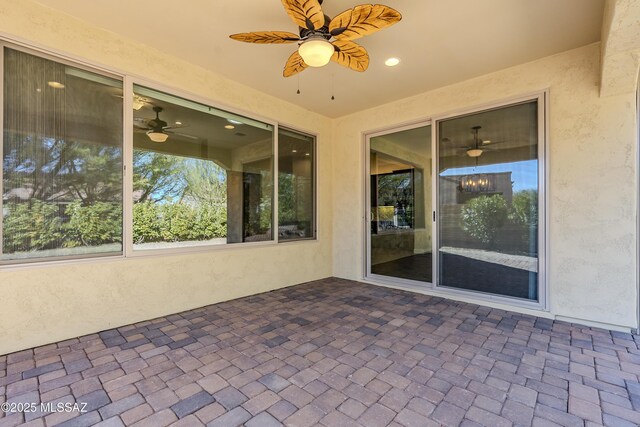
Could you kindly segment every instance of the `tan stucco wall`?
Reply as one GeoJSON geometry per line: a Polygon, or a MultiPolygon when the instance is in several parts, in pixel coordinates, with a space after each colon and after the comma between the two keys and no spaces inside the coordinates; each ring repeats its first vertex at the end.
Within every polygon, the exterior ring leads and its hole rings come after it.
{"type": "Polygon", "coordinates": [[[334,275],[345,278],[362,279],[364,271],[363,226],[363,133],[413,121],[419,121],[454,111],[507,99],[549,88],[550,97],[549,119],[548,196],[550,249],[549,278],[550,315],[625,327],[636,327],[636,310],[638,298],[636,287],[636,138],[635,93],[599,98],[600,45],[588,46],[501,71],[340,118],[334,121],[333,175],[334,179],[334,275]]]}
{"type": "Polygon", "coordinates": [[[19,39],[95,63],[101,64],[209,99],[222,109],[226,106],[277,121],[318,135],[318,241],[282,244],[269,246],[218,249],[203,253],[52,265],[40,268],[0,269],[0,354],[81,335],[225,300],[326,277],[332,275],[331,240],[331,120],[224,78],[208,71],[108,32],[97,29],[66,15],[50,10],[28,0],[0,0],[0,31],[13,39],[19,39]]]}

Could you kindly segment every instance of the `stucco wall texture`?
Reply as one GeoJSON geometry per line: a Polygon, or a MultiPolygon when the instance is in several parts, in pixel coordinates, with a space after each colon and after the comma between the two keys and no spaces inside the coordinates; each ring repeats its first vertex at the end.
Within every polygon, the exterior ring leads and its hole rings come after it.
{"type": "Polygon", "coordinates": [[[0,268],[0,354],[74,337],[191,308],[330,276],[357,279],[363,278],[363,172],[364,168],[363,135],[368,131],[426,119],[450,112],[546,89],[550,92],[549,125],[549,266],[550,312],[541,314],[624,328],[636,327],[636,221],[637,189],[635,93],[602,98],[598,95],[600,45],[595,44],[508,69],[334,120],[311,112],[229,80],[211,72],[28,1],[0,0],[0,31],[11,39],[24,41],[132,75],[204,97],[222,108],[228,107],[318,135],[318,170],[317,174],[318,240],[277,245],[229,247],[204,252],[57,264],[38,267],[0,268]]]}

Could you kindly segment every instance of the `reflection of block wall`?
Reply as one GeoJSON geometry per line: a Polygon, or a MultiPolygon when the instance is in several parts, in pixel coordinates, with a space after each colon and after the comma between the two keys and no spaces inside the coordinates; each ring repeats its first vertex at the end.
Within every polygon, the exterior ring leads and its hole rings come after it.
{"type": "Polygon", "coordinates": [[[513,195],[513,185],[511,176],[513,172],[498,172],[496,173],[488,173],[476,174],[479,176],[487,177],[492,183],[490,191],[484,192],[471,192],[461,191],[459,184],[463,178],[472,176],[474,174],[450,175],[440,177],[440,206],[464,204],[471,199],[483,195],[490,195],[499,194],[503,196],[509,205],[512,203],[513,195]]]}
{"type": "Polygon", "coordinates": [[[397,230],[373,235],[371,237],[371,263],[374,265],[410,256],[414,254],[414,232],[405,230],[397,230]]]}
{"type": "MultiPolygon", "coordinates": [[[[265,178],[261,180],[261,189],[260,193],[264,196],[272,194],[271,185],[271,176],[273,161],[272,142],[270,139],[243,146],[232,150],[229,157],[232,170],[227,170],[227,243],[236,243],[244,241],[243,231],[244,215],[244,199],[250,195],[244,195],[244,186],[243,173],[260,173],[265,178]]],[[[256,203],[255,199],[250,203],[256,203]]]]}
{"type": "Polygon", "coordinates": [[[311,158],[300,158],[292,160],[292,172],[295,178],[295,183],[294,187],[296,202],[296,216],[298,221],[311,221],[313,214],[313,203],[312,196],[313,192],[312,167],[312,162],[311,158]]]}

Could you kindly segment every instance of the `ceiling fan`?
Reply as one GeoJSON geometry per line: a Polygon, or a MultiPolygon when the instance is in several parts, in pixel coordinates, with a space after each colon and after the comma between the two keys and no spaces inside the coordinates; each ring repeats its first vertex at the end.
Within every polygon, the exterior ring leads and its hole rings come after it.
{"type": "Polygon", "coordinates": [[[321,6],[323,0],[281,0],[288,15],[299,27],[299,34],[282,31],[261,31],[229,35],[232,39],[249,43],[268,44],[299,43],[299,49],[288,58],[283,73],[284,77],[289,77],[301,72],[308,67],[321,67],[332,61],[356,71],[363,72],[369,67],[369,56],[365,48],[352,41],[397,23],[401,20],[401,14],[393,8],[383,5],[362,4],[339,14],[332,19],[323,13],[321,6]]]}
{"type": "Polygon", "coordinates": [[[159,118],[159,114],[163,111],[163,108],[155,105],[152,110],[156,113],[156,117],[151,119],[139,118],[134,118],[134,126],[138,131],[146,133],[150,140],[154,142],[161,143],[165,142],[172,133],[192,139],[198,139],[197,137],[185,134],[170,131],[170,129],[174,129],[183,127],[185,126],[168,126],[167,122],[159,118]]]}

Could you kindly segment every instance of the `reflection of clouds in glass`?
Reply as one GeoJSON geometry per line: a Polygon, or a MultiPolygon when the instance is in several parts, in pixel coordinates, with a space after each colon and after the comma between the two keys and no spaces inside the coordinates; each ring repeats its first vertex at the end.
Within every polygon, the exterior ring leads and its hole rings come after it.
{"type": "Polygon", "coordinates": [[[513,190],[518,191],[529,189],[537,189],[538,185],[538,160],[529,160],[524,161],[468,167],[456,168],[449,169],[441,173],[440,176],[466,175],[473,174],[489,173],[508,172],[512,172],[513,190]]]}

